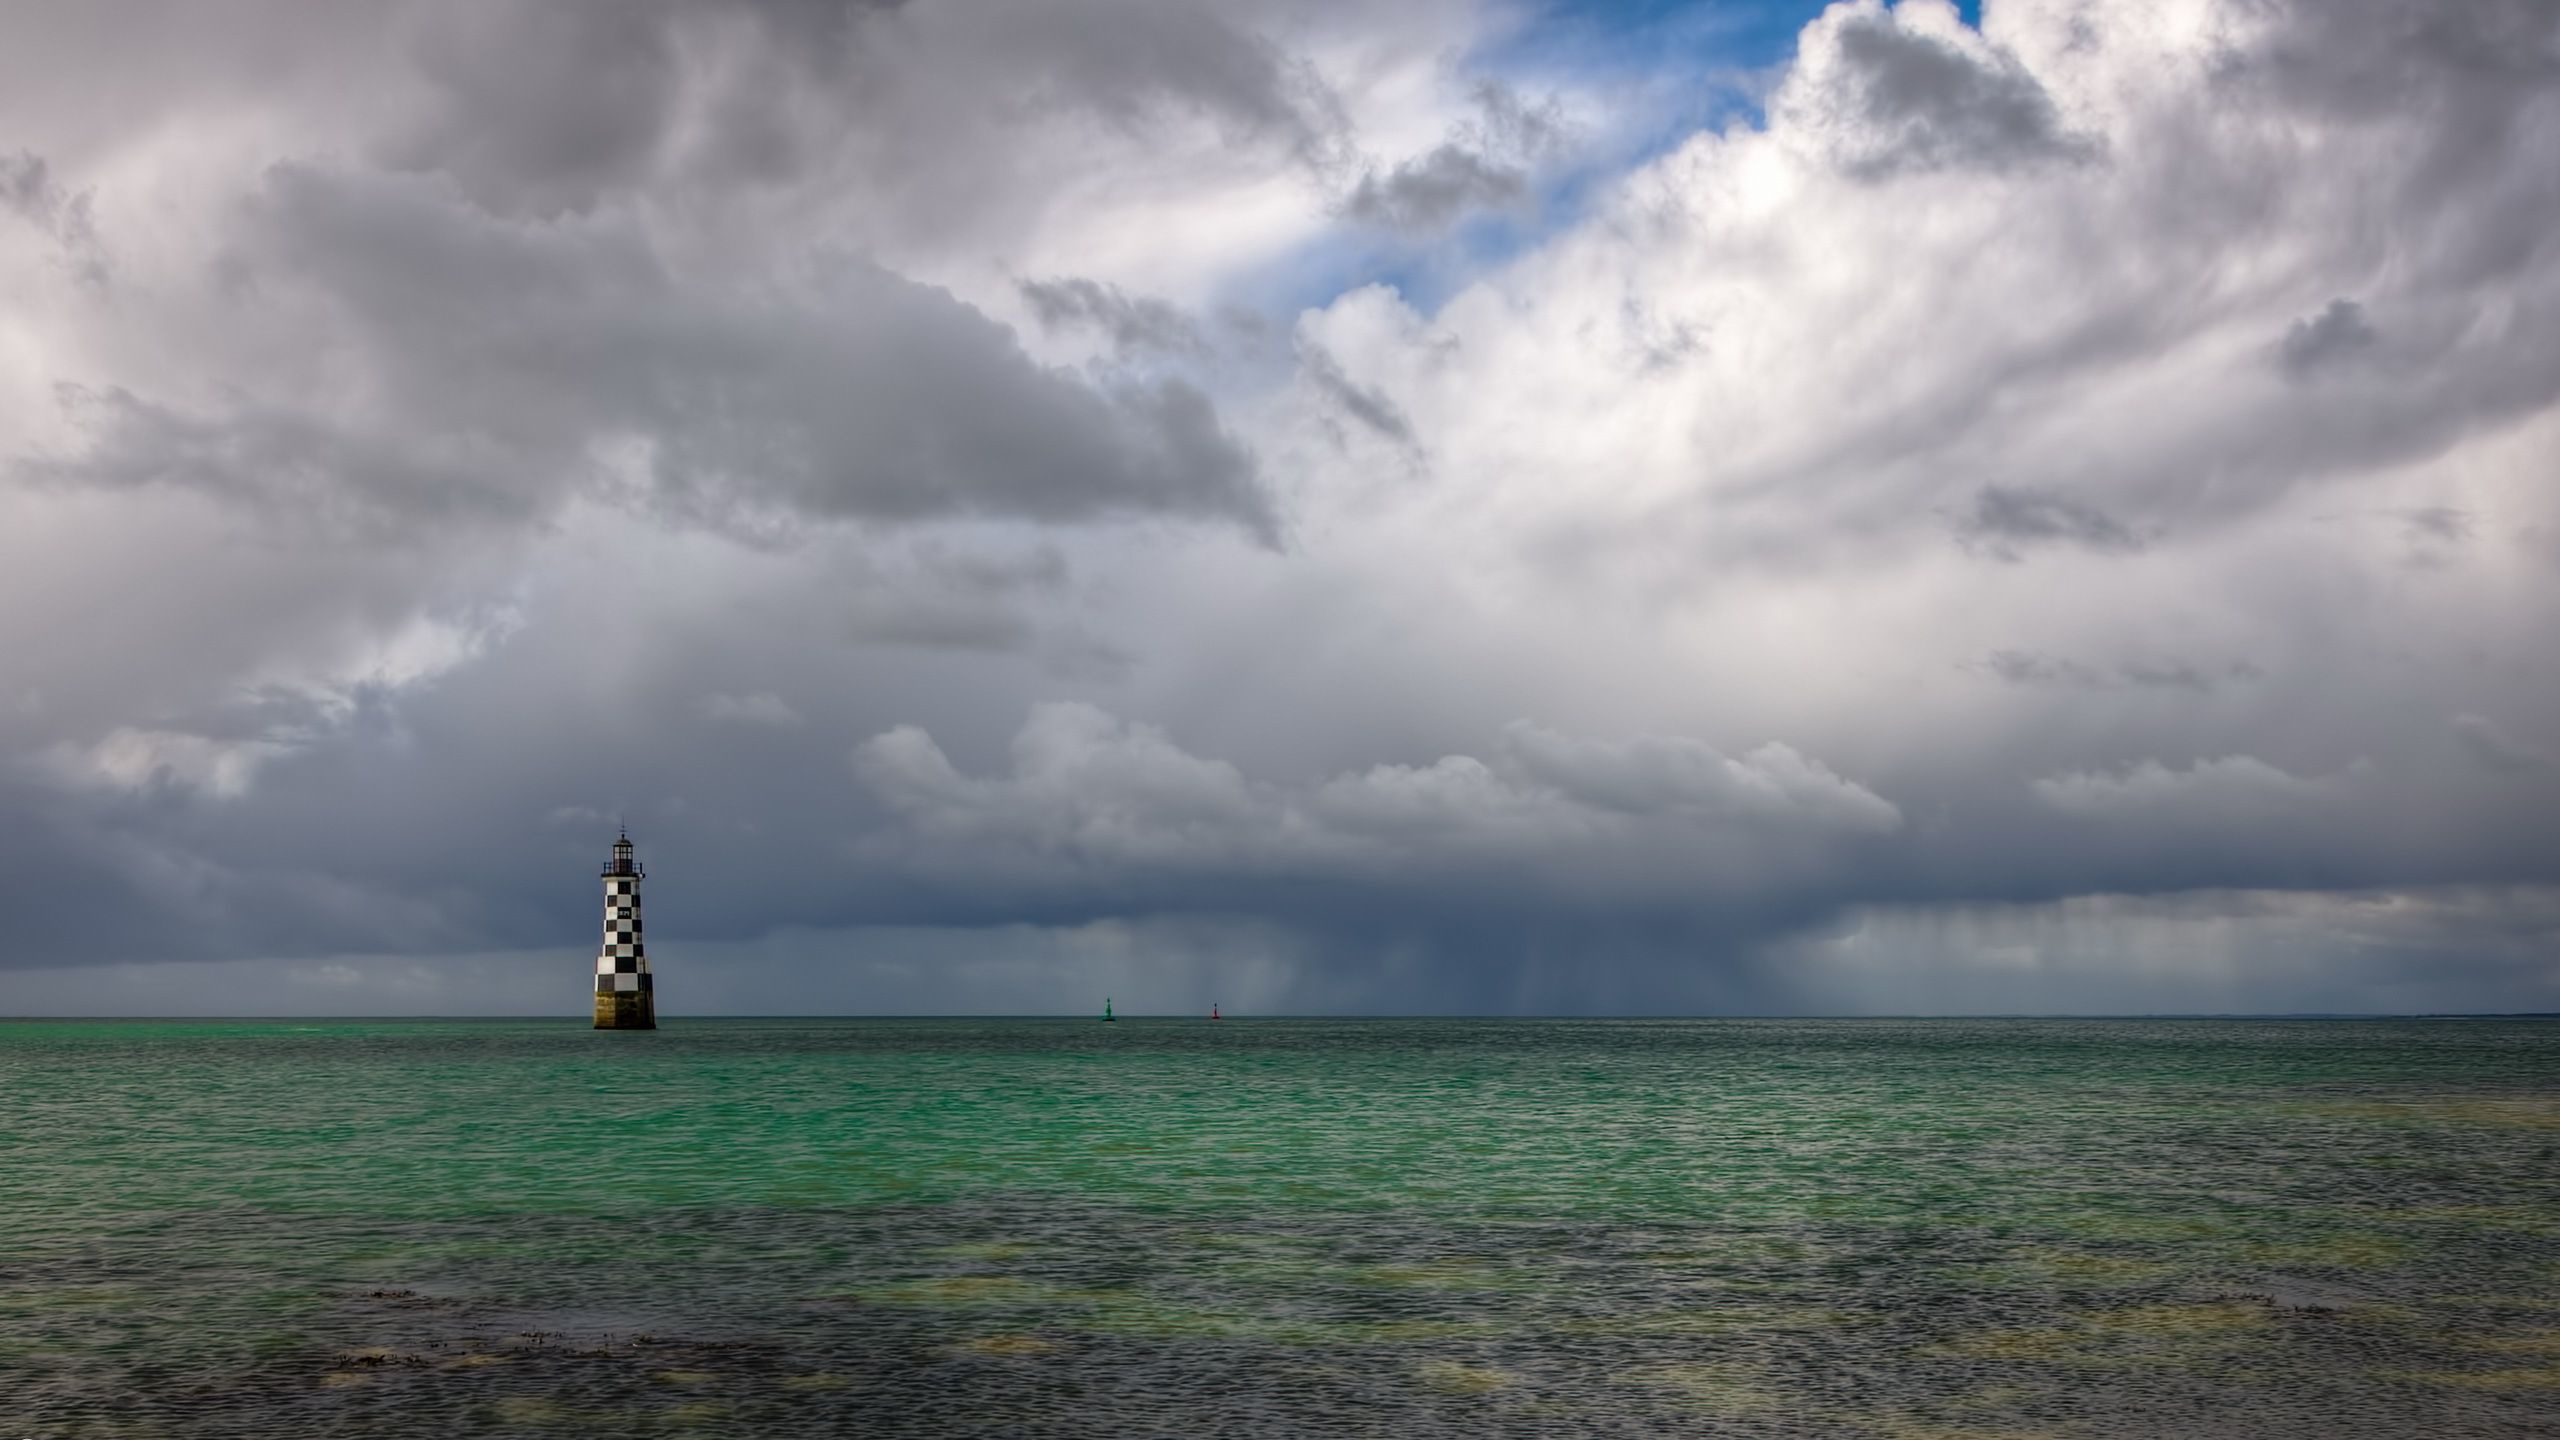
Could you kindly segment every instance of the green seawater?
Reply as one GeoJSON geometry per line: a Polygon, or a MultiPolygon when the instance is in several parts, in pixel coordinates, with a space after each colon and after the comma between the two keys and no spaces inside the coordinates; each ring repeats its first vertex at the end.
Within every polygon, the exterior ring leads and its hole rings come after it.
{"type": "Polygon", "coordinates": [[[674,1020],[655,1033],[595,1033],[578,1022],[0,1022],[0,1436],[1031,1435],[2438,1436],[2560,1434],[2560,1022],[2243,1021],[674,1020]]]}

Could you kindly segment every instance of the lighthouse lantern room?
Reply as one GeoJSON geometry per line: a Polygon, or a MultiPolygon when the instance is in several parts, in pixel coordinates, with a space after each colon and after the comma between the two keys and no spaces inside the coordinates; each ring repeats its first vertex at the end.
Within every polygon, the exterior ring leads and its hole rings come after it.
{"type": "Polygon", "coordinates": [[[602,942],[596,965],[593,1026],[598,1029],[655,1029],[652,979],[645,956],[639,890],[644,871],[634,858],[633,845],[625,832],[613,845],[610,859],[601,871],[605,903],[602,942]]]}

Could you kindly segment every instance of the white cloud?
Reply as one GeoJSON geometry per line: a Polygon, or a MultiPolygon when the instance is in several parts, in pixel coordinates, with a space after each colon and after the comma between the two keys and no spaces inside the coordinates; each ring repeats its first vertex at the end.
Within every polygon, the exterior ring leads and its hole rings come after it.
{"type": "Polygon", "coordinates": [[[1735,761],[1694,739],[1643,736],[1623,742],[1595,741],[1515,722],[1505,730],[1505,751],[1525,771],[1582,803],[1635,814],[1684,813],[1703,818],[1768,818],[1812,822],[1849,831],[1887,832],[1899,827],[1901,816],[1892,805],[1787,745],[1771,742],[1735,761]]]}
{"type": "Polygon", "coordinates": [[[2157,816],[2235,821],[2297,812],[2337,793],[2340,780],[2300,778],[2248,755],[2233,755],[2173,768],[2151,759],[2115,770],[2077,772],[2035,780],[2034,791],[2047,805],[2076,816],[2099,819],[2157,816]]]}
{"type": "Polygon", "coordinates": [[[1873,1014],[2164,1013],[2470,1013],[2549,1009],[2560,1002],[2560,978],[2547,963],[2553,939],[2560,936],[2560,887],[2421,887],[2327,892],[2205,890],[2170,896],[2084,895],[2044,903],[1864,907],[1837,923],[1779,944],[1773,949],[1808,1010],[1873,1014]]]}
{"type": "Polygon", "coordinates": [[[200,735],[122,726],[90,745],[57,747],[53,752],[55,773],[72,782],[133,791],[169,784],[222,799],[237,799],[247,793],[260,766],[284,751],[283,745],[257,740],[220,740],[200,735]]]}
{"type": "Polygon", "coordinates": [[[1768,744],[1735,761],[1690,738],[1594,740],[1515,722],[1483,758],[1452,754],[1425,765],[1382,764],[1299,787],[1249,780],[1235,765],[1186,752],[1157,727],[1123,721],[1087,704],[1056,702],[1034,706],[1012,743],[1010,774],[965,776],[922,728],[899,726],[856,747],[855,773],[901,820],[905,834],[875,837],[873,852],[936,867],[1010,863],[1019,874],[1055,879],[1063,871],[1093,870],[1118,877],[1314,878],[1353,885],[1514,875],[1562,890],[1622,886],[1659,895],[1727,895],[1771,883],[1811,846],[1892,832],[1901,822],[1892,804],[1784,745],[1768,744]]]}

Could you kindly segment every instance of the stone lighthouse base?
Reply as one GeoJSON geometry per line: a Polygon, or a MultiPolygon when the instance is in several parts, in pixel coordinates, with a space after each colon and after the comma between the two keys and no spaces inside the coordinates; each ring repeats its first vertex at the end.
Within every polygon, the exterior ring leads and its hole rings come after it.
{"type": "MultiPolygon", "coordinates": [[[[651,1030],[655,1028],[653,997],[651,990],[606,990],[601,985],[595,997],[594,1028],[651,1030]]],[[[599,977],[608,985],[614,977],[599,977]]]]}

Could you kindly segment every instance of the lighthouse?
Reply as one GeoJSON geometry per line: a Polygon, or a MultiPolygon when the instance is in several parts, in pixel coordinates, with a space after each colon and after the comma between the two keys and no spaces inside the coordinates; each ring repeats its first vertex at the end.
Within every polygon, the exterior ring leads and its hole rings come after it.
{"type": "Polygon", "coordinates": [[[633,846],[625,831],[612,846],[611,857],[601,871],[605,903],[602,942],[596,965],[594,1003],[594,1029],[654,1029],[654,999],[643,939],[639,887],[645,871],[634,860],[633,846]]]}

